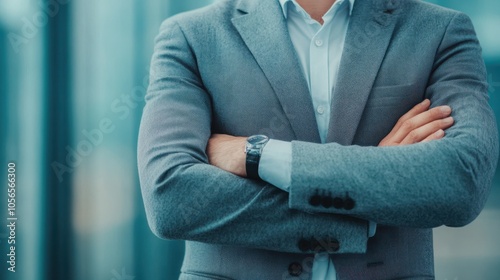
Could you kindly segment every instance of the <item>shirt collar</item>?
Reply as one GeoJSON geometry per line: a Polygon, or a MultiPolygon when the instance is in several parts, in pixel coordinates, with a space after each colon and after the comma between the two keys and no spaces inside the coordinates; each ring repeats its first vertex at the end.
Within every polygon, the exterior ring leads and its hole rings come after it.
{"type": "MultiPolygon", "coordinates": [[[[288,14],[287,3],[291,2],[292,3],[295,5],[300,5],[294,0],[279,0],[279,2],[281,6],[284,17],[287,18],[288,14]]],[[[335,3],[343,1],[348,1],[350,6],[349,9],[350,9],[349,16],[350,14],[351,16],[354,5],[355,0],[338,0],[335,3]]]]}

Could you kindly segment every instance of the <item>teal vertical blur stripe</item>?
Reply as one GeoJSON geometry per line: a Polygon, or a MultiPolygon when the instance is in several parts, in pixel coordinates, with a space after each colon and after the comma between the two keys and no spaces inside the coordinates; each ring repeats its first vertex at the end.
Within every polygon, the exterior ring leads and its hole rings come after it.
{"type": "MultiPolygon", "coordinates": [[[[45,279],[63,279],[70,280],[74,279],[72,272],[72,258],[73,254],[71,210],[71,173],[66,180],[61,181],[53,169],[53,163],[66,163],[66,153],[64,147],[70,142],[71,116],[71,55],[70,51],[71,37],[70,12],[71,2],[66,5],[58,5],[58,11],[57,16],[49,16],[46,35],[45,58],[45,67],[47,71],[45,90],[46,112],[45,142],[47,146],[44,165],[46,177],[44,206],[47,219],[45,224],[44,233],[45,238],[40,240],[45,246],[44,266],[46,270],[45,279]]],[[[55,1],[45,0],[45,7],[55,1]]]]}
{"type": "Polygon", "coordinates": [[[73,261],[77,262],[72,272],[74,279],[118,279],[128,277],[151,280],[174,279],[178,278],[184,250],[184,241],[163,240],[153,235],[148,226],[142,200],[135,161],[137,133],[144,102],[128,99],[132,95],[145,97],[149,73],[149,65],[154,45],[154,39],[163,20],[177,13],[208,5],[211,1],[192,0],[178,1],[152,0],[148,1],[126,0],[120,1],[112,0],[106,3],[91,0],[73,2],[72,39],[71,43],[73,67],[73,103],[69,105],[74,120],[70,127],[73,138],[71,147],[78,151],[78,144],[85,140],[81,132],[95,130],[102,118],[109,118],[116,128],[102,139],[74,170],[72,175],[73,201],[74,247],[73,261]],[[112,205],[122,205],[122,210],[112,205]],[[132,205],[126,203],[132,197],[132,205]]]}
{"type": "MultiPolygon", "coordinates": [[[[44,198],[46,185],[42,174],[46,173],[46,163],[41,161],[45,150],[42,145],[46,136],[43,125],[46,90],[43,85],[43,69],[46,69],[43,41],[47,18],[39,12],[40,7],[27,0],[5,0],[0,2],[0,25],[2,46],[0,57],[1,104],[2,128],[0,132],[2,145],[2,182],[0,207],[2,215],[6,215],[7,205],[4,199],[6,194],[5,165],[8,161],[14,161],[16,165],[16,215],[18,219],[16,223],[16,273],[7,272],[7,263],[2,260],[3,265],[1,279],[12,280],[25,279],[46,279],[43,270],[45,257],[43,247],[45,243],[43,223],[51,219],[49,216],[42,214],[41,202],[44,198]]],[[[1,252],[1,257],[5,257],[7,253],[6,248],[2,247],[1,252]]],[[[6,227],[1,227],[0,235],[7,234],[6,227]]]]}

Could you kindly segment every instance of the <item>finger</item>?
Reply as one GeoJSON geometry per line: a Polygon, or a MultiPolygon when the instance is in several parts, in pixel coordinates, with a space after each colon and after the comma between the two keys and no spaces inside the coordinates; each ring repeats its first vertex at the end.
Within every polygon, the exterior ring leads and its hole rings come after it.
{"type": "Polygon", "coordinates": [[[448,106],[438,106],[440,107],[433,108],[417,115],[403,122],[399,128],[395,133],[393,137],[393,141],[400,142],[408,136],[413,131],[417,129],[434,121],[446,118],[446,117],[450,116],[451,112],[451,108],[448,106]]]}
{"type": "Polygon", "coordinates": [[[444,130],[441,129],[436,132],[432,134],[420,142],[422,143],[429,142],[434,140],[438,140],[444,137],[445,135],[445,134],[444,130]]]}
{"type": "Polygon", "coordinates": [[[429,99],[426,99],[420,103],[416,105],[409,111],[400,118],[391,132],[396,132],[405,121],[410,119],[418,115],[419,114],[424,112],[428,110],[431,104],[429,99]]]}
{"type": "Polygon", "coordinates": [[[410,132],[401,142],[401,144],[411,144],[420,142],[438,131],[446,129],[453,125],[454,121],[452,117],[447,118],[433,121],[418,128],[410,132]]]}

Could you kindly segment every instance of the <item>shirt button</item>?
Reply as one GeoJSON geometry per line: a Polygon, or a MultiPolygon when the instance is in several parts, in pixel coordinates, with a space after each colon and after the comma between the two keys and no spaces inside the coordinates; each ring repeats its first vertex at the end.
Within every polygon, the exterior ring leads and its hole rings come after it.
{"type": "Polygon", "coordinates": [[[318,47],[321,47],[323,45],[323,41],[319,39],[315,41],[315,45],[318,47]]]}
{"type": "Polygon", "coordinates": [[[323,115],[325,112],[325,108],[322,106],[318,106],[317,109],[317,113],[321,115],[323,115]]]}

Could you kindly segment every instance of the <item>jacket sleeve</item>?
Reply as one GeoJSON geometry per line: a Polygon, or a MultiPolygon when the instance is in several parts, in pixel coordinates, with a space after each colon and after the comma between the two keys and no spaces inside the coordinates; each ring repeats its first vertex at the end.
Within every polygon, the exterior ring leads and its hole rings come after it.
{"type": "Polygon", "coordinates": [[[138,165],[141,188],[148,221],[153,232],[161,238],[191,240],[209,243],[235,245],[287,252],[302,252],[298,245],[306,238],[313,237],[317,240],[336,240],[341,245],[337,253],[358,253],[366,251],[367,233],[367,223],[359,219],[342,215],[317,214],[313,215],[302,211],[293,210],[288,207],[288,194],[268,184],[238,177],[208,164],[206,153],[206,145],[211,133],[211,99],[203,85],[198,69],[195,55],[178,23],[171,19],[164,22],[157,38],[151,68],[151,76],[140,128],[138,144],[138,165]]]}
{"type": "Polygon", "coordinates": [[[301,142],[292,142],[292,179],[289,204],[292,209],[349,215],[391,226],[429,228],[443,225],[454,226],[463,226],[475,219],[482,209],[489,193],[498,158],[498,133],[494,115],[488,103],[485,65],[481,57],[481,49],[470,19],[458,12],[450,21],[436,54],[434,66],[426,90],[426,96],[431,99],[433,106],[448,105],[452,107],[455,124],[447,130],[444,139],[419,144],[391,147],[375,147],[341,146],[337,144],[320,145],[301,142]]]}

